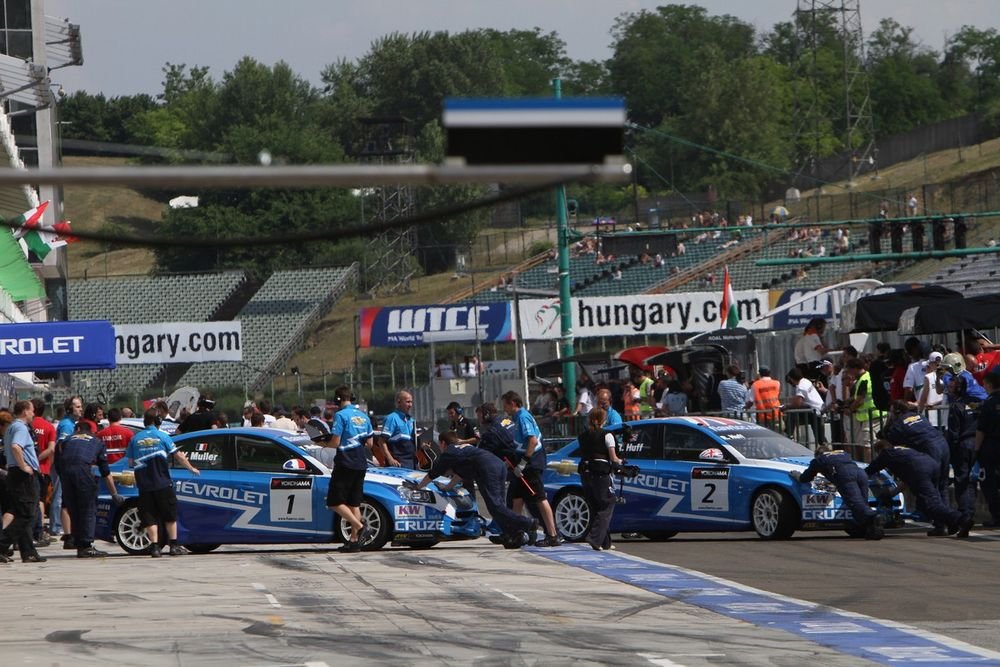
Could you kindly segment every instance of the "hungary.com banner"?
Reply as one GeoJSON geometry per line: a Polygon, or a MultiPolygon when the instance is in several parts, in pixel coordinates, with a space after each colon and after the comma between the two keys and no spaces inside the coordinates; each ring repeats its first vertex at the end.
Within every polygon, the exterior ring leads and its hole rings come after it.
{"type": "MultiPolygon", "coordinates": [[[[720,307],[722,295],[721,290],[712,292],[602,297],[571,297],[572,330],[575,338],[586,337],[699,333],[718,329],[722,323],[720,307]]],[[[520,301],[521,332],[525,340],[550,340],[560,335],[560,311],[558,299],[533,299],[520,301]]],[[[735,296],[741,327],[753,330],[768,329],[768,321],[753,322],[768,310],[768,290],[735,291],[735,296]]]]}
{"type": "Polygon", "coordinates": [[[116,361],[117,365],[134,364],[144,364],[183,363],[213,361],[242,361],[242,336],[241,321],[236,321],[195,322],[115,325],[116,361]]]}

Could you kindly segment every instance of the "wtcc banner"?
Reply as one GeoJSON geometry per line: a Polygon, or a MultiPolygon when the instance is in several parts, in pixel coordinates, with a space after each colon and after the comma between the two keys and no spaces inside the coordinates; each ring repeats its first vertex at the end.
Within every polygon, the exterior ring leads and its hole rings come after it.
{"type": "Polygon", "coordinates": [[[135,364],[150,364],[183,363],[213,361],[242,361],[241,321],[229,321],[194,322],[116,325],[114,329],[115,358],[118,365],[135,364]]]}
{"type": "MultiPolygon", "coordinates": [[[[698,333],[718,329],[721,321],[721,291],[709,293],[667,294],[605,297],[575,297],[571,299],[572,329],[575,338],[608,336],[675,334],[698,333]]],[[[521,332],[525,340],[550,340],[560,335],[560,308],[558,299],[520,301],[521,332]]],[[[770,328],[767,320],[757,323],[753,321],[765,312],[768,304],[768,292],[764,290],[735,291],[735,298],[741,327],[758,330],[770,328]]]]}
{"type": "Polygon", "coordinates": [[[11,324],[0,325],[0,372],[30,371],[54,371],[100,369],[115,369],[115,346],[114,329],[109,321],[81,321],[11,324]]]}
{"type": "Polygon", "coordinates": [[[424,335],[428,333],[444,333],[450,342],[476,341],[477,337],[483,342],[501,342],[513,340],[511,309],[508,302],[477,305],[465,304],[362,308],[360,312],[360,347],[388,347],[421,345],[425,343],[424,335]]]}

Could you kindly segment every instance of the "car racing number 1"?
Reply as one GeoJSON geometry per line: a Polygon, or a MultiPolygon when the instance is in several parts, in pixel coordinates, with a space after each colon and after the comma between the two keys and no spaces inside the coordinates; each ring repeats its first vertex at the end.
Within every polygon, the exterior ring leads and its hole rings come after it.
{"type": "Polygon", "coordinates": [[[729,468],[717,467],[710,468],[696,468],[692,469],[691,488],[691,500],[692,510],[707,511],[717,511],[724,512],[729,510],[729,468]]]}
{"type": "Polygon", "coordinates": [[[270,518],[271,522],[312,522],[312,478],[272,478],[270,482],[270,494],[269,498],[270,518]]]}

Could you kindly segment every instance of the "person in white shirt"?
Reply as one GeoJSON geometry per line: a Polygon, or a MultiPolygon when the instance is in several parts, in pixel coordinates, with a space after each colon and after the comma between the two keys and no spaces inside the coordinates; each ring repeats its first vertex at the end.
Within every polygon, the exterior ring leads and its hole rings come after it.
{"type": "Polygon", "coordinates": [[[807,424],[811,427],[817,444],[824,444],[826,441],[820,417],[820,413],[823,408],[823,400],[812,381],[804,377],[802,370],[793,367],[787,374],[786,381],[794,387],[794,393],[785,408],[793,411],[786,414],[786,434],[793,438],[798,426],[807,424]]]}
{"type": "Polygon", "coordinates": [[[589,384],[585,379],[578,382],[577,391],[577,406],[574,415],[587,416],[593,408],[595,402],[593,394],[589,388],[589,384]]]}
{"type": "Polygon", "coordinates": [[[943,357],[940,352],[934,351],[928,357],[923,385],[917,403],[919,412],[927,411],[927,421],[937,428],[947,423],[947,412],[942,410],[944,396],[937,390],[937,369],[943,357]]]}
{"type": "Polygon", "coordinates": [[[904,377],[903,384],[904,399],[911,403],[916,403],[922,390],[926,373],[925,367],[927,361],[923,344],[917,337],[909,337],[904,344],[904,349],[911,360],[904,377]]]}
{"type": "Polygon", "coordinates": [[[813,318],[806,326],[803,334],[796,343],[794,353],[795,361],[805,375],[806,370],[802,366],[807,366],[822,359],[828,351],[824,344],[822,339],[826,326],[826,321],[822,318],[813,318]]]}

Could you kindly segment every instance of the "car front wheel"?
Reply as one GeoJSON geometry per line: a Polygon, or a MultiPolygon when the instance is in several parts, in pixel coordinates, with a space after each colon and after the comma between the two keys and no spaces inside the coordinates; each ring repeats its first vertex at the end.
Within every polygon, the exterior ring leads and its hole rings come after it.
{"type": "Polygon", "coordinates": [[[592,519],[591,508],[581,493],[575,490],[569,490],[556,500],[553,510],[555,526],[559,534],[567,541],[576,542],[583,540],[589,530],[592,519]]]}
{"type": "Polygon", "coordinates": [[[794,500],[787,494],[777,489],[770,488],[759,491],[754,498],[751,509],[751,518],[753,527],[760,537],[764,539],[787,539],[793,534],[797,526],[797,507],[794,500]]]}
{"type": "Polygon", "coordinates": [[[130,501],[123,506],[118,514],[114,526],[114,534],[116,542],[128,553],[134,555],[147,553],[151,543],[142,525],[137,501],[130,501]]]}
{"type": "MultiPolygon", "coordinates": [[[[372,551],[381,549],[389,540],[391,536],[391,527],[388,513],[378,502],[366,496],[359,507],[362,521],[374,530],[374,536],[368,541],[361,545],[363,550],[372,551]]],[[[345,543],[350,539],[351,531],[350,523],[340,517],[337,524],[339,537],[345,543]]]]}

